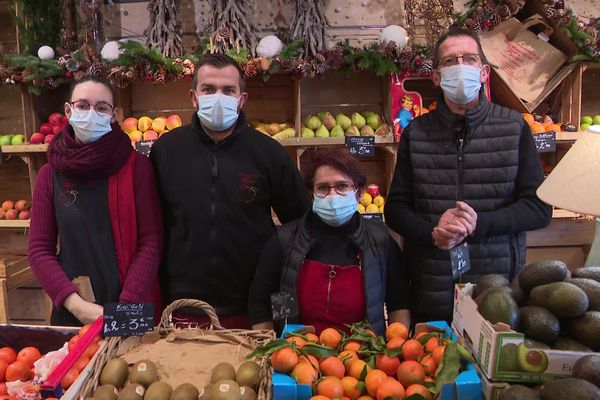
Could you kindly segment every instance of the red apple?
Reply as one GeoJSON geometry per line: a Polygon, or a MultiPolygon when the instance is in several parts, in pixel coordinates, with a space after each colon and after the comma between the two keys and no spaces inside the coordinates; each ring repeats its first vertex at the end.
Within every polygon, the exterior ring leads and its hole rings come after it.
{"type": "Polygon", "coordinates": [[[53,125],[59,125],[61,121],[62,118],[64,117],[63,114],[59,113],[53,113],[49,116],[48,121],[53,125]]]}
{"type": "Polygon", "coordinates": [[[52,134],[55,135],[56,135],[61,132],[64,128],[63,126],[59,125],[55,125],[54,127],[53,125],[53,130],[52,134]]]}
{"type": "Polygon", "coordinates": [[[168,130],[172,130],[182,125],[182,123],[181,119],[179,115],[174,114],[167,117],[166,122],[166,127],[168,130]]]}
{"type": "Polygon", "coordinates": [[[7,211],[13,209],[14,209],[15,203],[14,205],[14,201],[8,200],[7,200],[2,203],[1,209],[6,212],[7,211]]]}
{"type": "Polygon", "coordinates": [[[5,216],[6,212],[4,210],[0,209],[0,220],[6,219],[5,218],[5,216]]]}
{"type": "Polygon", "coordinates": [[[143,133],[143,140],[154,140],[158,139],[158,134],[156,131],[152,130],[148,130],[143,133]]]}
{"type": "Polygon", "coordinates": [[[67,117],[63,116],[60,121],[60,122],[59,126],[60,125],[64,127],[65,126],[69,123],[69,121],[67,117]]]}
{"type": "Polygon", "coordinates": [[[47,144],[51,142],[55,136],[54,134],[49,134],[51,135],[47,135],[44,139],[44,143],[47,144]]]}
{"type": "Polygon", "coordinates": [[[5,218],[8,220],[14,220],[18,219],[18,211],[14,209],[9,209],[11,210],[6,211],[5,218]]]}
{"type": "Polygon", "coordinates": [[[44,142],[45,135],[39,132],[36,132],[32,134],[30,138],[30,144],[40,144],[44,142]]]}
{"type": "Polygon", "coordinates": [[[20,220],[27,220],[30,218],[31,212],[28,210],[24,210],[20,212],[19,211],[18,218],[20,220]]]}
{"type": "Polygon", "coordinates": [[[43,134],[44,135],[52,134],[54,125],[50,123],[46,122],[40,125],[39,132],[43,134]]]}
{"type": "Polygon", "coordinates": [[[124,132],[129,134],[131,132],[138,129],[137,127],[138,125],[138,119],[133,117],[128,117],[130,118],[125,119],[122,124],[122,128],[124,132]]]}
{"type": "Polygon", "coordinates": [[[20,212],[26,210],[28,210],[30,207],[29,201],[22,199],[20,200],[18,200],[15,204],[15,209],[20,212]]]}
{"type": "Polygon", "coordinates": [[[370,186],[369,184],[366,191],[373,197],[371,198],[373,198],[379,195],[380,195],[380,189],[378,185],[374,184],[370,184],[370,186]]]}

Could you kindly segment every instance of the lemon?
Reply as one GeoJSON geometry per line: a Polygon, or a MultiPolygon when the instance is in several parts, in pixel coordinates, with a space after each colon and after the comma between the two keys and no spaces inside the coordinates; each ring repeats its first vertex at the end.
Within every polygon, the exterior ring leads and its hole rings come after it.
{"type": "Polygon", "coordinates": [[[359,203],[358,206],[358,212],[362,214],[363,213],[365,213],[365,209],[364,205],[359,203]]]}
{"type": "Polygon", "coordinates": [[[365,192],[362,197],[360,203],[366,207],[372,204],[373,199],[371,195],[369,193],[365,192]]]}
{"type": "Polygon", "coordinates": [[[373,203],[379,207],[383,206],[385,202],[383,196],[379,195],[374,198],[373,199],[373,203]]]}
{"type": "Polygon", "coordinates": [[[369,204],[366,208],[366,212],[369,213],[379,213],[379,207],[377,205],[373,204],[369,204]]]}
{"type": "Polygon", "coordinates": [[[382,213],[384,213],[384,205],[382,204],[379,208],[379,212],[382,213]]]}

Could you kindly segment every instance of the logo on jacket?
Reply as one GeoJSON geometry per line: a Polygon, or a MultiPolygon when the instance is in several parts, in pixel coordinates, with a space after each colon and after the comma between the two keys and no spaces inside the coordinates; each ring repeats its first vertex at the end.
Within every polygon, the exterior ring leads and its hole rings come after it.
{"type": "Polygon", "coordinates": [[[258,190],[256,186],[257,179],[259,175],[258,174],[244,173],[240,173],[238,174],[240,181],[239,188],[241,192],[241,198],[242,202],[248,204],[254,201],[256,197],[258,190]]]}
{"type": "Polygon", "coordinates": [[[76,202],[79,191],[77,189],[77,183],[67,180],[62,183],[61,193],[59,195],[59,199],[60,203],[67,207],[71,206],[76,202]]]}

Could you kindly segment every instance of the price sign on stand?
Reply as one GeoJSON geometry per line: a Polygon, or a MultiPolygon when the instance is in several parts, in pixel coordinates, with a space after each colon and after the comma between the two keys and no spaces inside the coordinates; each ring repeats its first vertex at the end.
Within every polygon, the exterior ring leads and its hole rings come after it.
{"type": "Polygon", "coordinates": [[[280,291],[271,295],[271,304],[273,320],[277,321],[282,320],[286,321],[288,317],[293,317],[299,314],[297,301],[294,295],[286,291],[280,291]]]}
{"type": "Polygon", "coordinates": [[[383,222],[383,214],[381,213],[364,213],[360,215],[365,219],[369,219],[377,221],[383,222]]]}
{"type": "Polygon", "coordinates": [[[350,153],[356,156],[366,157],[374,155],[375,141],[375,136],[345,136],[345,143],[346,147],[350,153]]]}
{"type": "Polygon", "coordinates": [[[470,260],[468,244],[467,242],[463,242],[450,250],[450,255],[453,278],[455,280],[462,275],[470,270],[470,260]]]}
{"type": "Polygon", "coordinates": [[[154,326],[154,305],[151,303],[113,304],[104,304],[104,321],[103,334],[105,337],[118,336],[140,336],[147,332],[152,330],[154,326]]]}
{"type": "Polygon", "coordinates": [[[536,148],[538,153],[552,152],[556,151],[556,132],[548,132],[546,133],[542,133],[533,135],[535,143],[536,148]]]}
{"type": "Polygon", "coordinates": [[[139,141],[135,142],[135,147],[138,152],[146,156],[149,156],[152,147],[156,140],[146,140],[144,141],[139,141]]]}

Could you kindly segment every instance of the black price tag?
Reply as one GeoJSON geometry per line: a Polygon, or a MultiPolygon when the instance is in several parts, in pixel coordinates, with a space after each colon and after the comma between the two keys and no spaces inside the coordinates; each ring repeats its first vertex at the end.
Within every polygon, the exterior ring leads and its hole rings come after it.
{"type": "Polygon", "coordinates": [[[345,143],[346,147],[350,153],[356,156],[374,156],[375,136],[345,136],[345,143]]]}
{"type": "Polygon", "coordinates": [[[383,214],[381,213],[364,213],[360,215],[365,219],[367,219],[383,222],[383,214]]]}
{"type": "Polygon", "coordinates": [[[104,321],[103,334],[105,337],[118,336],[140,336],[154,328],[154,305],[151,303],[141,303],[119,304],[112,303],[104,305],[104,321]]]}
{"type": "Polygon", "coordinates": [[[451,263],[453,278],[455,280],[462,275],[470,270],[470,260],[468,244],[467,242],[464,242],[459,245],[451,249],[450,252],[451,263]]]}
{"type": "Polygon", "coordinates": [[[146,156],[149,156],[150,154],[151,149],[156,140],[148,140],[144,141],[138,141],[135,143],[135,147],[138,152],[146,156]]]}
{"type": "Polygon", "coordinates": [[[533,135],[535,143],[536,148],[538,153],[555,152],[556,150],[556,132],[548,132],[546,133],[542,133],[533,135]]]}
{"type": "Polygon", "coordinates": [[[294,317],[299,314],[297,301],[294,294],[285,291],[281,291],[276,293],[271,294],[271,304],[273,319],[277,321],[281,320],[285,320],[289,317],[294,317]]]}

